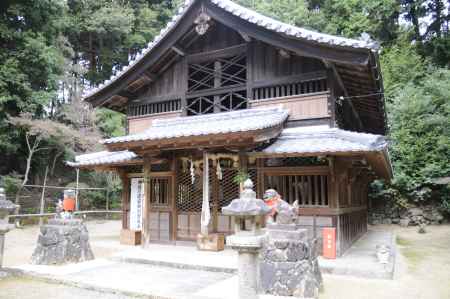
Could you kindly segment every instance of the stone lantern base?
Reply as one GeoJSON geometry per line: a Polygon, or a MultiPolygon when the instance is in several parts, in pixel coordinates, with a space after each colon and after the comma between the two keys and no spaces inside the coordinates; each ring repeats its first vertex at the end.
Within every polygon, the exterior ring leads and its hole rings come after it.
{"type": "Polygon", "coordinates": [[[81,219],[49,219],[48,224],[40,226],[40,234],[38,238],[38,243],[32,256],[32,264],[48,265],[52,265],[70,263],[75,263],[95,259],[89,243],[89,238],[88,231],[81,219]]]}
{"type": "Polygon", "coordinates": [[[260,258],[260,289],[264,293],[281,296],[293,296],[299,298],[318,298],[318,294],[322,283],[322,279],[318,264],[317,258],[316,241],[309,242],[306,229],[298,229],[295,224],[269,224],[267,228],[267,237],[263,243],[260,258]]]}

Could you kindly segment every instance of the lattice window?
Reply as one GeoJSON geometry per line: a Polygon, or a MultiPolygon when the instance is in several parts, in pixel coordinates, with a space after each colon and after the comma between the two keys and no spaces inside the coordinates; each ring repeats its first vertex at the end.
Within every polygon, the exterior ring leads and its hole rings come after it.
{"type": "Polygon", "coordinates": [[[203,90],[212,89],[220,87],[244,84],[246,83],[246,59],[245,52],[237,55],[225,58],[219,58],[212,61],[197,63],[190,63],[188,69],[188,92],[193,92],[203,90]]]}
{"type": "Polygon", "coordinates": [[[328,206],[328,185],[329,177],[326,175],[275,175],[273,176],[265,176],[265,188],[269,189],[270,188],[277,190],[284,200],[292,204],[296,199],[300,206],[328,206]]]}
{"type": "Polygon", "coordinates": [[[217,95],[194,97],[196,98],[188,98],[187,101],[187,107],[186,107],[188,115],[198,115],[211,113],[218,112],[225,112],[248,108],[247,107],[247,103],[246,90],[240,91],[233,91],[226,93],[217,95]]]}
{"type": "Polygon", "coordinates": [[[168,206],[169,204],[170,181],[170,178],[163,178],[159,177],[161,178],[151,178],[151,197],[150,197],[152,205],[163,206],[168,206]]]}
{"type": "MultiPolygon", "coordinates": [[[[180,171],[177,176],[177,192],[176,197],[177,203],[176,203],[178,211],[185,212],[201,212],[202,203],[203,189],[202,173],[196,173],[194,182],[192,185],[191,176],[189,170],[187,171],[180,171]]],[[[211,195],[212,195],[213,180],[214,170],[211,168],[209,172],[209,189],[211,195]]],[[[213,197],[214,196],[210,196],[210,206],[214,205],[213,204],[213,197]]]]}
{"type": "Polygon", "coordinates": [[[226,206],[234,199],[239,198],[239,186],[234,180],[234,178],[238,173],[237,169],[227,168],[223,170],[223,175],[222,180],[219,181],[219,208],[226,206]]]}

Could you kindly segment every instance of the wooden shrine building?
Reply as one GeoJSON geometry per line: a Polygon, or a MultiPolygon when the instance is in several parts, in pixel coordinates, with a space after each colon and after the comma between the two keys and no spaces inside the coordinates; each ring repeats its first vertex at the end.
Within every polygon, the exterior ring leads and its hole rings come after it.
{"type": "Polygon", "coordinates": [[[85,100],[95,107],[105,107],[127,114],[127,135],[103,140],[106,151],[78,156],[69,165],[80,168],[117,171],[123,181],[123,240],[142,230],[142,243],[195,240],[201,229],[202,200],[206,197],[210,210],[209,232],[228,234],[232,232],[232,221],[221,213],[221,208],[239,196],[239,179],[249,175],[260,199],[267,188],[274,188],[290,203],[298,199],[300,210],[299,224],[309,228],[312,235],[321,236],[321,227],[335,227],[337,231],[337,255],[341,254],[367,230],[367,202],[368,184],[375,178],[391,179],[392,173],[385,137],[386,127],[382,80],[379,63],[377,44],[368,38],[356,40],[319,33],[283,23],[238,5],[229,0],[188,0],[157,37],[122,70],[85,96],[85,100]]]}

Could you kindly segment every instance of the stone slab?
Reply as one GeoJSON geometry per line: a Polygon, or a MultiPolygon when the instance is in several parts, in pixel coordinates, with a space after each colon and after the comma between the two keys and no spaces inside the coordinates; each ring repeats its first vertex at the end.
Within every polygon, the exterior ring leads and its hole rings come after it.
{"type": "Polygon", "coordinates": [[[368,232],[365,234],[357,241],[339,258],[332,260],[319,257],[319,264],[323,273],[337,275],[342,275],[362,278],[377,279],[393,279],[395,270],[396,258],[397,251],[395,239],[395,234],[389,231],[381,230],[376,230],[372,228],[369,228],[368,232]],[[384,265],[379,263],[376,256],[376,245],[385,244],[391,247],[391,256],[388,264],[384,265]]]}

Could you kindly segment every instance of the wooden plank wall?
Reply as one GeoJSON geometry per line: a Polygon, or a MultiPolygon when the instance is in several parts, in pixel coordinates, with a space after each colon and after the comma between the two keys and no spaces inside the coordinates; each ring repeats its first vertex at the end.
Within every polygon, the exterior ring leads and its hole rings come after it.
{"type": "Polygon", "coordinates": [[[285,56],[281,55],[279,49],[270,45],[256,40],[252,48],[253,52],[252,53],[253,57],[252,76],[254,82],[265,81],[279,77],[319,71],[325,71],[326,69],[322,62],[317,59],[292,55],[285,56]]]}

